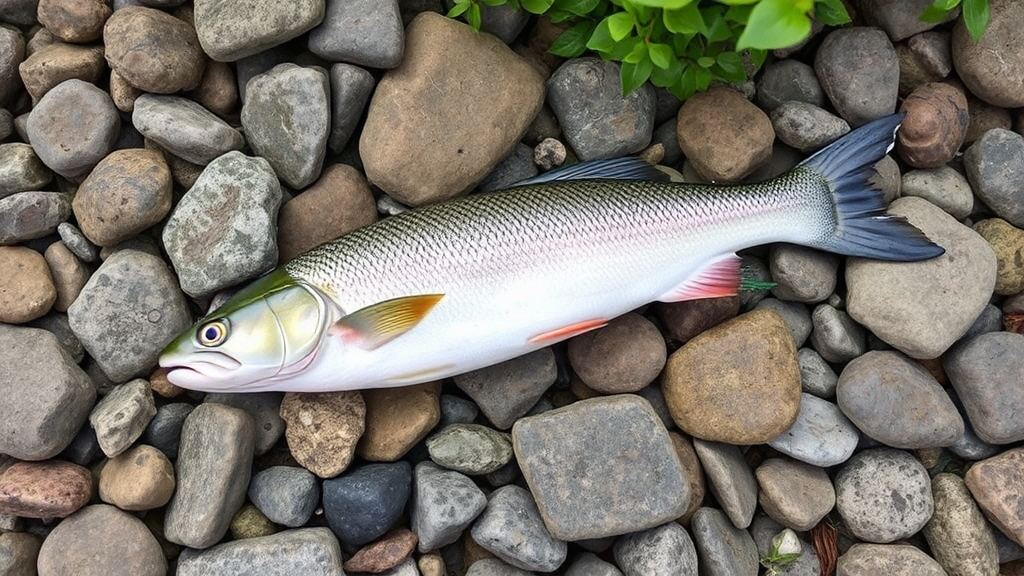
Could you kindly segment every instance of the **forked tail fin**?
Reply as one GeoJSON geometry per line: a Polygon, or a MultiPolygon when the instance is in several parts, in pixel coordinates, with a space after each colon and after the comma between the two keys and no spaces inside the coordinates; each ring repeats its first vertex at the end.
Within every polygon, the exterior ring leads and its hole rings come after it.
{"type": "Polygon", "coordinates": [[[892,148],[896,131],[903,119],[904,114],[895,114],[872,121],[858,128],[834,143],[814,154],[800,165],[815,172],[827,180],[832,196],[837,223],[834,234],[815,247],[840,254],[892,261],[919,261],[942,255],[945,250],[928,239],[922,232],[902,218],[886,214],[883,196],[868,180],[874,173],[873,166],[892,148]]]}

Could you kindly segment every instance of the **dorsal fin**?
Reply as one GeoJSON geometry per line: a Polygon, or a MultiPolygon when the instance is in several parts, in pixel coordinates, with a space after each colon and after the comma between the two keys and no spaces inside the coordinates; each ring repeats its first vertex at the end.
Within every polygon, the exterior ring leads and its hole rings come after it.
{"type": "Polygon", "coordinates": [[[558,181],[597,179],[669,181],[668,175],[646,161],[636,157],[625,157],[621,158],[587,161],[554,169],[537,176],[514,183],[514,187],[558,181]]]}

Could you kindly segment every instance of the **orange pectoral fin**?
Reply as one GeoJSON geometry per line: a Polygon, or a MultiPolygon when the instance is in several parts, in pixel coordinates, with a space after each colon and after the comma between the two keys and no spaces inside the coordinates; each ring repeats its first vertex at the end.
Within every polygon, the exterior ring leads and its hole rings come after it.
{"type": "Polygon", "coordinates": [[[347,315],[336,322],[329,330],[329,334],[341,338],[343,342],[371,350],[379,347],[411,329],[421,321],[443,297],[442,293],[395,298],[372,305],[347,315]]]}
{"type": "Polygon", "coordinates": [[[662,302],[678,302],[698,299],[734,296],[739,293],[741,280],[741,260],[736,254],[729,254],[711,263],[666,294],[657,299],[662,302]]]}
{"type": "Polygon", "coordinates": [[[534,344],[551,344],[604,326],[608,324],[608,320],[602,319],[594,319],[581,322],[539,334],[529,339],[529,343],[534,344]]]}

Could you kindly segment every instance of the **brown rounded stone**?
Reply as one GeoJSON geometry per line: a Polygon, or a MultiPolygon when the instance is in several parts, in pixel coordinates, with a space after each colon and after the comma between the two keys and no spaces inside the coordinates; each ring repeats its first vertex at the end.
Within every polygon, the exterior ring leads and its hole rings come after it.
{"type": "Polygon", "coordinates": [[[290,452],[300,465],[322,478],[328,478],[336,476],[345,470],[351,462],[358,442],[366,427],[367,409],[363,396],[357,391],[314,393],[287,393],[282,401],[280,414],[286,425],[286,439],[290,452]]]}
{"type": "Polygon", "coordinates": [[[90,241],[102,247],[111,246],[131,238],[157,223],[166,216],[171,207],[172,178],[167,163],[159,152],[147,149],[126,149],[112,152],[95,167],[79,188],[72,205],[81,230],[90,241]]]}
{"type": "Polygon", "coordinates": [[[151,387],[154,393],[164,398],[170,399],[178,397],[185,393],[186,390],[170,383],[167,377],[167,370],[163,368],[157,368],[149,377],[151,387]]]}
{"type": "Polygon", "coordinates": [[[166,456],[157,448],[147,445],[138,445],[107,461],[100,474],[99,483],[99,496],[103,501],[114,505],[123,510],[130,511],[150,510],[167,504],[174,493],[175,485],[175,478],[173,466],[166,456]]]}
{"type": "Polygon", "coordinates": [[[260,510],[250,503],[246,503],[233,517],[230,526],[230,530],[233,538],[237,540],[262,537],[271,535],[277,532],[277,527],[260,510]]]}
{"type": "Polygon", "coordinates": [[[354,167],[342,164],[334,164],[325,169],[316,183],[281,207],[278,219],[278,248],[280,261],[285,262],[318,245],[336,238],[357,228],[374,223],[377,219],[376,203],[365,179],[354,167]]]}
{"type": "Polygon", "coordinates": [[[110,77],[110,96],[116,107],[123,112],[130,113],[134,111],[135,100],[144,92],[132,85],[120,74],[112,69],[110,77]]]}
{"type": "Polygon", "coordinates": [[[38,569],[40,575],[106,576],[110,575],[163,576],[167,573],[167,564],[158,541],[141,520],[112,506],[100,504],[87,507],[60,523],[44,541],[39,554],[38,569]]]}
{"type": "Polygon", "coordinates": [[[36,51],[19,65],[19,71],[26,89],[36,102],[53,87],[68,79],[75,78],[95,84],[99,82],[106,68],[102,46],[82,46],[55,42],[36,51]]]}
{"type": "Polygon", "coordinates": [[[684,477],[687,481],[689,486],[690,501],[685,511],[676,521],[682,525],[688,525],[694,513],[702,506],[706,490],[703,468],[693,446],[692,440],[674,431],[670,431],[669,435],[684,472],[684,477]]]}
{"type": "Polygon", "coordinates": [[[974,95],[996,106],[1011,108],[1024,107],[1024,25],[1024,3],[1014,0],[989,0],[990,19],[983,35],[977,42],[970,36],[963,19],[958,19],[953,34],[952,47],[954,64],[961,79],[974,95]]]}
{"type": "Polygon", "coordinates": [[[421,576],[446,576],[446,567],[443,559],[439,553],[428,553],[420,556],[417,561],[417,565],[420,572],[421,576]]]}
{"type": "Polygon", "coordinates": [[[207,109],[221,116],[228,116],[234,112],[239,100],[238,87],[234,71],[226,62],[208,61],[198,88],[190,94],[193,99],[207,109]]]}
{"type": "Polygon", "coordinates": [[[982,137],[984,133],[992,129],[999,128],[1009,130],[1013,127],[1010,111],[1004,108],[993,106],[982,100],[968,93],[967,96],[969,116],[969,123],[963,146],[967,146],[982,137]]]}
{"type": "Polygon", "coordinates": [[[639,314],[629,313],[612,320],[607,326],[578,336],[568,342],[568,357],[573,368],[585,384],[596,391],[609,394],[635,392],[653,382],[664,366],[667,356],[666,346],[663,338],[655,325],[639,314]]]}
{"type": "Polygon", "coordinates": [[[770,158],[775,136],[770,117],[736,91],[723,87],[715,87],[705,92],[696,94],[684,103],[677,117],[677,136],[683,153],[702,177],[713,182],[736,182],[748,175],[770,158]]]}
{"type": "Polygon", "coordinates": [[[108,2],[104,0],[39,0],[37,14],[39,22],[55,35],[66,42],[77,43],[84,43],[98,40],[102,36],[104,24],[113,12],[108,2]]]}
{"type": "Polygon", "coordinates": [[[15,324],[25,323],[45,315],[57,300],[57,294],[49,269],[43,256],[33,250],[23,247],[1,246],[0,251],[0,322],[15,324]]]}
{"type": "Polygon", "coordinates": [[[52,460],[43,462],[17,462],[0,475],[0,513],[31,518],[46,518],[65,517],[75,512],[88,503],[93,491],[93,477],[88,469],[69,462],[52,460]]]}
{"type": "Polygon", "coordinates": [[[655,311],[669,339],[676,344],[682,344],[708,329],[736,316],[740,309],[740,297],[707,298],[671,303],[655,303],[655,311]]]}
{"type": "Polygon", "coordinates": [[[360,549],[342,566],[346,572],[357,572],[380,573],[394,568],[410,557],[418,542],[417,534],[407,529],[399,529],[388,533],[375,542],[360,549]]]}
{"type": "Polygon", "coordinates": [[[57,294],[53,307],[57,312],[65,312],[78,296],[91,275],[87,267],[61,242],[54,242],[45,250],[44,257],[48,265],[57,294]]]}
{"type": "Polygon", "coordinates": [[[366,430],[358,445],[358,455],[367,460],[389,462],[397,461],[430,432],[440,422],[440,408],[439,401],[441,386],[440,382],[431,382],[418,385],[398,388],[365,390],[363,396],[366,402],[366,430]]]}
{"type": "Polygon", "coordinates": [[[927,83],[916,88],[907,98],[900,109],[906,116],[897,135],[897,150],[901,158],[915,168],[933,168],[941,166],[953,159],[966,137],[969,119],[967,98],[960,89],[946,83],[927,83]]]}
{"type": "Polygon", "coordinates": [[[991,218],[976,223],[973,228],[978,233],[990,244],[996,256],[997,270],[995,289],[996,294],[1008,296],[1024,291],[1024,230],[1017,228],[1000,218],[991,218]]]}
{"type": "Polygon", "coordinates": [[[760,489],[758,499],[766,514],[776,521],[796,531],[807,531],[814,527],[835,507],[836,495],[833,485],[825,469],[802,462],[778,458],[771,458],[762,463],[754,472],[760,489]]]}
{"type": "Polygon", "coordinates": [[[206,57],[201,48],[194,27],[160,10],[141,6],[128,6],[117,11],[108,21],[103,32],[106,59],[111,68],[119,73],[130,84],[144,91],[165,94],[196,88],[202,77],[206,61],[206,57]]]}
{"type": "Polygon", "coordinates": [[[1020,512],[1024,507],[1024,493],[1020,488],[1024,483],[1024,448],[1018,447],[976,463],[968,470],[964,478],[965,483],[971,494],[987,518],[1005,534],[1018,544],[1024,545],[1024,516],[1020,512]]]}
{"type": "Polygon", "coordinates": [[[662,389],[673,420],[683,431],[704,440],[744,445],[765,443],[786,431],[795,420],[799,409],[801,388],[798,358],[792,335],[781,317],[773,310],[757,309],[715,327],[692,339],[669,358],[662,380],[662,389]]]}

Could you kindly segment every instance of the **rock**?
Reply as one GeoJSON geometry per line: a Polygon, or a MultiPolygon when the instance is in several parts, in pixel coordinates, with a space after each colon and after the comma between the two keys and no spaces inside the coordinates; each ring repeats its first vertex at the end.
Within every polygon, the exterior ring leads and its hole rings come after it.
{"type": "Polygon", "coordinates": [[[655,97],[653,89],[645,84],[623,97],[620,81],[619,63],[587,57],[568,60],[553,73],[547,83],[549,105],[561,125],[565,138],[581,160],[591,160],[624,156],[640,151],[650,143],[654,127],[655,97]]]}
{"type": "Polygon", "coordinates": [[[306,68],[287,63],[281,64],[249,81],[241,113],[241,121],[248,141],[256,154],[265,158],[282,181],[292,188],[303,188],[313,183],[320,176],[330,130],[330,86],[327,74],[321,68],[306,68]]]}
{"type": "Polygon", "coordinates": [[[755,543],[748,532],[734,526],[722,512],[716,509],[704,507],[698,510],[692,519],[691,527],[701,568],[709,574],[722,574],[756,576],[759,571],[759,558],[755,543]]]}
{"type": "Polygon", "coordinates": [[[987,132],[965,152],[963,160],[968,180],[977,196],[998,215],[1018,227],[1024,227],[1024,208],[1021,204],[1021,200],[1024,196],[1019,184],[1024,175],[1024,136],[1004,129],[994,129],[987,132]]]}
{"type": "Polygon", "coordinates": [[[52,174],[36,155],[30,144],[20,143],[14,143],[0,144],[0,199],[16,193],[41,189],[51,181],[52,174]]]}
{"type": "MultiPolygon", "coordinates": [[[[512,44],[522,31],[530,19],[530,13],[524,10],[518,10],[509,5],[481,5],[481,30],[494,35],[507,44],[512,44]]],[[[541,34],[538,30],[533,33],[538,36],[541,34]]]]}
{"type": "Polygon", "coordinates": [[[860,8],[865,18],[869,24],[882,28],[895,43],[936,27],[941,22],[955,20],[960,10],[954,9],[940,22],[926,21],[919,17],[930,5],[929,0],[913,0],[909,2],[894,2],[890,0],[868,0],[861,3],[860,8]]]}
{"type": "Polygon", "coordinates": [[[92,276],[68,311],[68,317],[72,330],[103,371],[116,382],[123,382],[135,376],[148,373],[155,365],[162,349],[192,323],[188,307],[171,272],[160,258],[134,250],[121,250],[109,256],[92,276]]]}
{"type": "MultiPolygon", "coordinates": [[[[819,558],[810,542],[802,535],[798,535],[798,541],[801,546],[801,553],[796,559],[782,567],[779,573],[788,576],[821,576],[821,567],[819,558]]],[[[750,529],[751,535],[756,545],[758,554],[762,557],[769,554],[773,546],[772,540],[785,528],[764,514],[760,512],[755,518],[750,529]]]]}
{"type": "Polygon", "coordinates": [[[535,573],[513,567],[496,558],[485,558],[474,562],[464,576],[535,576],[535,573]]]}
{"type": "Polygon", "coordinates": [[[775,108],[771,114],[773,128],[779,140],[805,153],[809,153],[824,147],[850,131],[849,125],[842,119],[831,114],[818,106],[796,101],[787,101],[775,108]]]}
{"type": "Polygon", "coordinates": [[[449,394],[442,394],[440,398],[440,403],[441,417],[439,425],[443,427],[456,423],[465,424],[473,423],[479,413],[479,409],[475,403],[467,399],[457,396],[449,394]]]}
{"type": "Polygon", "coordinates": [[[615,535],[649,528],[679,517],[685,511],[690,499],[688,484],[664,427],[649,403],[632,395],[620,395],[581,401],[562,408],[519,420],[513,428],[513,441],[516,457],[548,528],[555,537],[567,541],[615,535]],[[637,497],[651,504],[639,507],[633,505],[637,497]],[[603,479],[598,483],[591,482],[595,478],[603,479]]]}
{"type": "Polygon", "coordinates": [[[1012,118],[1009,110],[991,105],[986,102],[968,94],[967,98],[969,118],[968,128],[964,143],[970,144],[977,140],[987,131],[998,128],[1008,130],[1012,129],[1012,118]]]}
{"type": "Polygon", "coordinates": [[[366,390],[362,392],[366,405],[366,429],[357,447],[358,454],[366,460],[391,462],[400,459],[432,430],[440,420],[439,398],[441,386],[439,381],[412,386],[397,388],[366,390]]]}
{"type": "Polygon", "coordinates": [[[57,292],[45,259],[37,252],[28,248],[17,246],[0,246],[0,322],[15,324],[25,323],[46,315],[57,300],[57,292]]]}
{"type": "Polygon", "coordinates": [[[670,303],[655,303],[654,308],[662,327],[671,342],[684,343],[711,328],[738,315],[740,308],[740,299],[736,297],[722,297],[718,298],[708,298],[670,303]]]}
{"type": "Polygon", "coordinates": [[[548,388],[556,381],[558,374],[554,353],[548,348],[543,348],[520,357],[488,367],[454,377],[455,385],[474,400],[484,414],[498,429],[507,430],[522,416],[533,407],[548,388]]]}
{"type": "Polygon", "coordinates": [[[772,290],[773,294],[781,300],[812,303],[824,301],[835,291],[839,259],[836,255],[800,246],[785,244],[777,244],[772,246],[769,256],[769,265],[771,272],[771,279],[777,284],[772,290]]]}
{"type": "Polygon", "coordinates": [[[905,217],[931,239],[946,249],[945,255],[922,262],[897,264],[853,258],[847,262],[848,308],[851,317],[889,344],[913,358],[936,358],[965,333],[986,305],[995,283],[996,263],[991,249],[983,238],[959,223],[940,209],[920,198],[902,198],[890,205],[890,214],[905,217]],[[944,310],[943,315],[935,315],[933,310],[944,310]]]}
{"type": "Polygon", "coordinates": [[[402,18],[397,0],[378,1],[374,0],[358,0],[354,2],[331,0],[326,3],[326,9],[322,22],[310,32],[308,46],[313,53],[331,62],[345,62],[380,69],[395,68],[402,62],[404,43],[402,18]]]}
{"type": "Polygon", "coordinates": [[[819,467],[779,458],[765,460],[754,472],[760,489],[758,498],[763,509],[771,518],[796,531],[804,532],[813,528],[826,516],[830,513],[835,504],[835,491],[826,471],[819,467]]]}
{"type": "Polygon", "coordinates": [[[1024,439],[1024,424],[1018,416],[1024,408],[1024,390],[1020,385],[1024,369],[1024,336],[1008,332],[992,332],[974,337],[953,348],[943,359],[943,365],[961,401],[977,435],[984,441],[995,444],[1008,444],[1024,439]]]}
{"type": "Polygon", "coordinates": [[[565,542],[555,539],[546,528],[530,492],[518,486],[511,485],[500,488],[491,494],[486,508],[473,525],[471,535],[475,542],[504,561],[521,569],[542,572],[550,572],[560,566],[566,560],[567,546],[565,542]]]}
{"type": "Polygon", "coordinates": [[[237,394],[231,393],[207,393],[203,401],[214,402],[242,409],[249,413],[253,418],[256,425],[255,455],[259,456],[268,452],[275,446],[285,431],[285,424],[280,415],[283,394],[274,392],[237,394]]]}
{"type": "Polygon", "coordinates": [[[120,74],[112,70],[110,74],[109,87],[110,97],[119,111],[129,113],[133,112],[136,99],[145,92],[133,86],[120,74]]]}
{"type": "Polygon", "coordinates": [[[214,574],[221,576],[241,576],[249,574],[306,574],[312,576],[344,576],[342,565],[342,554],[338,544],[327,528],[303,528],[283,531],[277,534],[224,543],[205,550],[185,549],[178,562],[177,576],[204,576],[214,574]]]}
{"type": "Polygon", "coordinates": [[[31,191],[15,193],[0,199],[0,245],[14,244],[43,237],[53,233],[59,225],[71,215],[71,201],[67,195],[57,192],[41,192],[31,191]]]}
{"type": "Polygon", "coordinates": [[[62,241],[74,255],[84,262],[90,263],[96,261],[99,257],[97,248],[83,235],[79,229],[72,224],[65,222],[61,222],[57,227],[57,232],[60,236],[62,241]]]}
{"type": "Polygon", "coordinates": [[[950,40],[951,36],[949,32],[940,30],[924,32],[913,36],[903,43],[897,45],[896,50],[900,66],[900,95],[905,96],[909,94],[918,86],[925,83],[941,81],[948,76],[953,69],[953,64],[950,40]]]}
{"type": "Polygon", "coordinates": [[[50,332],[57,338],[60,345],[75,363],[80,363],[84,358],[84,349],[72,331],[68,322],[66,314],[56,313],[51,313],[28,324],[29,327],[40,328],[50,332]]]}
{"type": "Polygon", "coordinates": [[[1018,488],[1024,477],[1022,462],[1024,458],[1024,448],[1015,448],[974,464],[967,472],[964,478],[965,483],[971,494],[987,518],[1001,531],[1018,545],[1024,540],[1024,523],[1019,513],[1021,498],[1018,488]]]}
{"type": "Polygon", "coordinates": [[[117,386],[96,405],[89,417],[90,423],[96,432],[100,447],[109,459],[122,453],[137,439],[141,436],[149,422],[156,413],[154,401],[148,382],[142,379],[134,379],[124,384],[117,386]]]}
{"type": "Polygon", "coordinates": [[[172,184],[170,171],[160,152],[143,149],[116,150],[100,161],[78,189],[72,205],[81,230],[92,242],[100,246],[111,246],[133,237],[163,219],[170,210],[172,184]]]}
{"type": "MultiPolygon", "coordinates": [[[[193,548],[207,548],[218,542],[227,532],[232,517],[243,503],[250,478],[255,434],[253,419],[242,410],[214,403],[205,403],[196,407],[186,419],[181,436],[181,444],[176,468],[178,485],[175,493],[167,507],[163,532],[169,541],[193,548]]],[[[249,567],[254,566],[258,558],[250,558],[249,567]]],[[[183,574],[183,565],[179,563],[178,574],[183,574]]]]}
{"type": "Polygon", "coordinates": [[[410,495],[412,479],[412,470],[406,461],[389,464],[370,464],[355,468],[342,475],[323,482],[323,502],[324,514],[333,532],[345,545],[354,547],[362,546],[382,536],[402,515],[410,495]]]}
{"type": "Polygon", "coordinates": [[[102,500],[126,511],[148,510],[164,506],[170,500],[175,488],[175,478],[173,466],[166,456],[156,448],[143,444],[134,447],[108,461],[101,470],[99,482],[99,495],[102,500]]]}
{"type": "Polygon", "coordinates": [[[324,2],[320,0],[306,0],[285,3],[237,2],[233,0],[200,0],[195,4],[194,13],[196,32],[203,51],[215,60],[225,62],[235,61],[264,51],[284,43],[305,33],[320,23],[324,16],[324,2]]]}
{"type": "Polygon", "coordinates": [[[662,389],[674,421],[681,429],[694,436],[705,440],[738,444],[757,444],[766,442],[784,432],[794,421],[799,410],[800,374],[795,346],[785,323],[779,315],[767,310],[755,310],[719,325],[691,340],[669,358],[662,380],[662,389]]]}
{"type": "Polygon", "coordinates": [[[749,526],[757,504],[757,486],[755,478],[738,448],[732,445],[710,442],[694,439],[694,448],[708,479],[708,487],[735,526],[742,529],[749,526]]]}
{"type": "Polygon", "coordinates": [[[704,179],[711,181],[735,182],[742,179],[768,160],[770,156],[774,133],[769,117],[738,93],[728,88],[715,87],[706,92],[696,94],[687,100],[681,109],[677,118],[677,131],[679,144],[684,154],[704,179]]]}
{"type": "Polygon", "coordinates": [[[46,249],[44,256],[51,273],[57,297],[54,303],[54,310],[64,313],[77,297],[89,278],[89,270],[60,242],[55,242],[46,249]]]}
{"type": "Polygon", "coordinates": [[[812,346],[826,361],[838,363],[846,362],[861,355],[867,351],[866,335],[864,329],[853,320],[847,313],[828,304],[818,304],[812,314],[813,329],[810,339],[812,346]]]}
{"type": "Polygon", "coordinates": [[[132,120],[134,127],[148,139],[158,144],[172,154],[191,163],[205,166],[226,153],[242,149],[245,142],[240,132],[194,101],[182,97],[144,94],[136,99],[132,120]]]}
{"type": "Polygon", "coordinates": [[[914,196],[922,198],[941,208],[958,220],[962,220],[970,215],[973,208],[974,198],[972,190],[966,178],[956,170],[948,166],[943,166],[932,169],[912,170],[902,176],[901,191],[902,196],[914,196]]]}
{"type": "Polygon", "coordinates": [[[871,351],[847,364],[838,380],[837,397],[839,407],[854,424],[872,438],[895,448],[915,449],[948,446],[956,442],[964,433],[963,420],[939,383],[919,364],[896,352],[886,351],[871,351]]]}
{"type": "Polygon", "coordinates": [[[18,69],[26,90],[34,101],[38,101],[53,87],[68,79],[79,79],[92,84],[98,84],[105,70],[104,51],[102,46],[81,46],[56,42],[36,51],[19,65],[18,69]]]}
{"type": "Polygon", "coordinates": [[[809,348],[801,348],[798,352],[798,358],[800,366],[802,391],[824,399],[832,399],[835,395],[838,377],[829,365],[817,352],[809,348]]]}
{"type": "Polygon", "coordinates": [[[38,555],[42,541],[41,537],[25,532],[5,532],[0,535],[0,569],[10,576],[35,575],[38,555]]]}
{"type": "Polygon", "coordinates": [[[569,565],[564,576],[623,576],[622,572],[614,565],[604,561],[594,554],[590,552],[585,552],[575,558],[577,559],[569,565]]]}
{"type": "Polygon", "coordinates": [[[683,468],[684,476],[687,480],[690,494],[690,501],[685,511],[676,521],[683,525],[687,525],[690,519],[703,502],[706,491],[703,469],[693,445],[693,440],[675,432],[669,432],[676,454],[683,468]]]}
{"type": "Polygon", "coordinates": [[[234,539],[238,540],[268,536],[274,534],[278,531],[276,526],[261,512],[254,505],[247,503],[233,516],[229,529],[231,534],[234,539]]]}
{"type": "Polygon", "coordinates": [[[770,113],[784,103],[792,101],[809,104],[820,108],[824,106],[826,102],[825,96],[812,67],[795,59],[784,59],[773,62],[765,67],[757,83],[757,102],[761,108],[770,113]]]}
{"type": "Polygon", "coordinates": [[[906,452],[887,448],[872,448],[858,453],[841,468],[835,479],[837,509],[845,524],[856,537],[867,542],[887,543],[906,538],[918,532],[933,514],[933,502],[930,479],[923,465],[906,452]]]}
{"type": "Polygon", "coordinates": [[[989,24],[980,40],[976,41],[970,37],[963,19],[958,20],[953,32],[952,47],[954,65],[959,76],[971,93],[993,105],[1007,108],[1024,107],[1024,93],[1021,89],[1024,84],[1024,31],[1016,23],[1024,20],[1024,6],[1010,0],[994,0],[989,3],[990,17],[989,24]]]}
{"type": "Polygon", "coordinates": [[[542,105],[544,89],[541,77],[529,64],[494,37],[477,33],[468,26],[428,11],[416,17],[406,30],[406,55],[399,67],[385,74],[375,91],[360,139],[359,150],[368,179],[404,205],[417,206],[447,199],[467,192],[484,177],[510,152],[542,105]],[[487,107],[478,106],[478,102],[489,102],[487,107]],[[480,126],[494,126],[482,131],[480,126]]]}
{"type": "Polygon", "coordinates": [[[104,0],[39,0],[37,13],[38,21],[50,32],[66,42],[77,43],[86,43],[100,39],[105,23],[112,13],[111,6],[104,0]]]}
{"type": "Polygon", "coordinates": [[[484,495],[468,477],[454,471],[444,470],[429,462],[422,462],[416,466],[411,515],[411,528],[419,536],[419,552],[429,552],[456,541],[461,533],[486,507],[487,501],[484,495]]]}
{"type": "Polygon", "coordinates": [[[163,243],[180,279],[182,290],[194,297],[206,296],[226,287],[241,283],[273,268],[278,258],[276,242],[276,219],[281,200],[281,190],[277,178],[266,160],[246,156],[239,152],[229,152],[213,161],[205,168],[197,181],[176,206],[163,231],[163,243]],[[219,233],[210,235],[212,229],[219,233]]]}
{"type": "Polygon", "coordinates": [[[169,460],[176,460],[179,452],[181,431],[185,420],[194,408],[191,404],[183,403],[171,403],[159,407],[156,414],[150,422],[141,438],[142,442],[152,445],[165,455],[169,460]]]}
{"type": "Polygon", "coordinates": [[[1004,220],[997,218],[992,218],[976,223],[974,228],[991,246],[996,256],[997,262],[997,273],[995,289],[995,293],[1001,295],[1012,295],[1024,290],[1024,231],[1011,225],[1004,220]]]}
{"type": "Polygon", "coordinates": [[[282,205],[278,220],[278,242],[280,261],[285,262],[312,248],[361,227],[374,223],[378,218],[373,196],[363,175],[353,167],[343,164],[334,164],[325,168],[318,181],[308,189],[282,205]]]}
{"type": "Polygon", "coordinates": [[[128,6],[115,12],[104,26],[103,35],[106,59],[112,70],[125,79],[127,83],[143,91],[161,94],[168,94],[196,88],[201,81],[206,60],[194,28],[187,22],[160,10],[141,6],[128,6]]]}
{"type": "Polygon", "coordinates": [[[221,116],[229,116],[235,112],[239,98],[234,69],[226,63],[214,61],[208,61],[199,85],[190,96],[203,107],[221,116]]]}
{"type": "Polygon", "coordinates": [[[829,467],[845,462],[852,455],[858,444],[859,432],[835,404],[806,393],[802,393],[799,412],[796,420],[790,429],[781,435],[768,442],[768,445],[782,453],[801,461],[820,467],[829,467]]]}
{"type": "Polygon", "coordinates": [[[949,473],[940,473],[933,478],[932,487],[935,509],[932,517],[925,526],[923,531],[934,556],[947,573],[968,576],[979,576],[998,573],[999,557],[995,541],[984,518],[960,477],[949,473]]]}
{"type": "Polygon", "coordinates": [[[892,43],[881,30],[867,27],[851,27],[832,31],[825,38],[815,56],[815,70],[824,91],[841,117],[853,127],[857,127],[869,121],[892,113],[896,109],[899,81],[899,65],[892,43]]]}
{"type": "MultiPolygon", "coordinates": [[[[350,572],[357,572],[382,573],[403,565],[406,560],[410,559],[418,541],[416,534],[406,529],[399,529],[388,534],[378,541],[357,551],[344,565],[344,569],[350,572]]],[[[419,576],[419,572],[414,572],[415,576],[419,576]]]]}
{"type": "Polygon", "coordinates": [[[755,309],[768,309],[774,311],[783,319],[792,335],[796,347],[803,346],[810,334],[813,326],[810,313],[802,303],[772,298],[766,298],[756,304],[755,309]]]}
{"type": "Polygon", "coordinates": [[[316,394],[287,393],[281,405],[281,416],[286,425],[286,439],[291,454],[300,465],[322,478],[334,477],[343,472],[350,464],[355,454],[357,442],[364,432],[367,409],[363,398],[357,390],[316,394]]]}
{"type": "Polygon", "coordinates": [[[109,574],[131,574],[141,576],[164,576],[167,572],[167,564],[158,541],[141,520],[112,506],[97,504],[85,508],[58,524],[45,539],[39,552],[38,569],[40,574],[73,574],[81,576],[97,576],[109,574]]]}
{"type": "Polygon", "coordinates": [[[488,474],[500,468],[510,461],[513,455],[511,440],[507,435],[477,424],[452,424],[428,438],[426,444],[431,459],[440,466],[470,475],[488,474]]]}
{"type": "MultiPolygon", "coordinates": [[[[22,87],[18,71],[19,64],[25,59],[26,53],[25,38],[18,29],[4,26],[0,30],[0,106],[6,105],[10,100],[19,95],[22,87]]],[[[32,20],[29,24],[34,23],[35,15],[33,10],[32,20]]],[[[7,11],[0,8],[0,14],[7,11]]]]}
{"type": "Polygon", "coordinates": [[[574,370],[588,387],[607,394],[635,392],[651,383],[661,372],[665,365],[667,353],[664,339],[654,324],[639,314],[630,313],[613,319],[607,326],[570,339],[568,346],[568,356],[574,370]]]}
{"type": "Polygon", "coordinates": [[[492,192],[498,190],[503,190],[513,186],[521,181],[538,175],[538,168],[534,161],[535,157],[535,150],[521,142],[516,144],[511,153],[495,167],[493,171],[482,180],[478,188],[480,192],[492,192]]]}
{"type": "Polygon", "coordinates": [[[0,513],[30,518],[63,518],[72,514],[87,504],[93,493],[93,479],[88,469],[68,462],[56,461],[44,462],[16,462],[0,474],[0,513]]]}
{"type": "Polygon", "coordinates": [[[969,119],[966,95],[958,88],[948,83],[926,83],[916,88],[904,101],[900,109],[906,116],[896,138],[897,150],[903,160],[915,168],[939,168],[954,158],[966,136],[969,119]]]}
{"type": "Polygon", "coordinates": [[[273,522],[292,528],[301,527],[309,521],[319,501],[319,488],[313,474],[303,468],[288,466],[273,466],[255,474],[249,484],[248,495],[253,504],[273,522]]]}
{"type": "Polygon", "coordinates": [[[110,152],[119,133],[120,122],[117,111],[107,93],[93,85],[78,79],[69,79],[55,86],[41,98],[29,116],[27,124],[28,137],[37,155],[50,169],[67,178],[76,178],[85,174],[110,152]],[[69,115],[66,110],[77,110],[77,114],[69,115]]]}
{"type": "Polygon", "coordinates": [[[855,544],[844,554],[838,558],[836,576],[866,576],[880,574],[896,576],[944,576],[946,573],[938,563],[919,549],[910,545],[855,544]]]}
{"type": "Polygon", "coordinates": [[[625,576],[662,576],[696,574],[698,562],[697,553],[693,542],[685,529],[675,523],[670,523],[644,530],[627,534],[618,539],[614,546],[615,560],[622,569],[625,576]]]}
{"type": "Polygon", "coordinates": [[[72,440],[87,418],[96,396],[94,385],[63,348],[55,336],[45,330],[18,327],[0,324],[0,348],[6,352],[0,356],[0,395],[8,400],[0,404],[0,452],[21,460],[44,460],[59,454],[72,440]]]}

